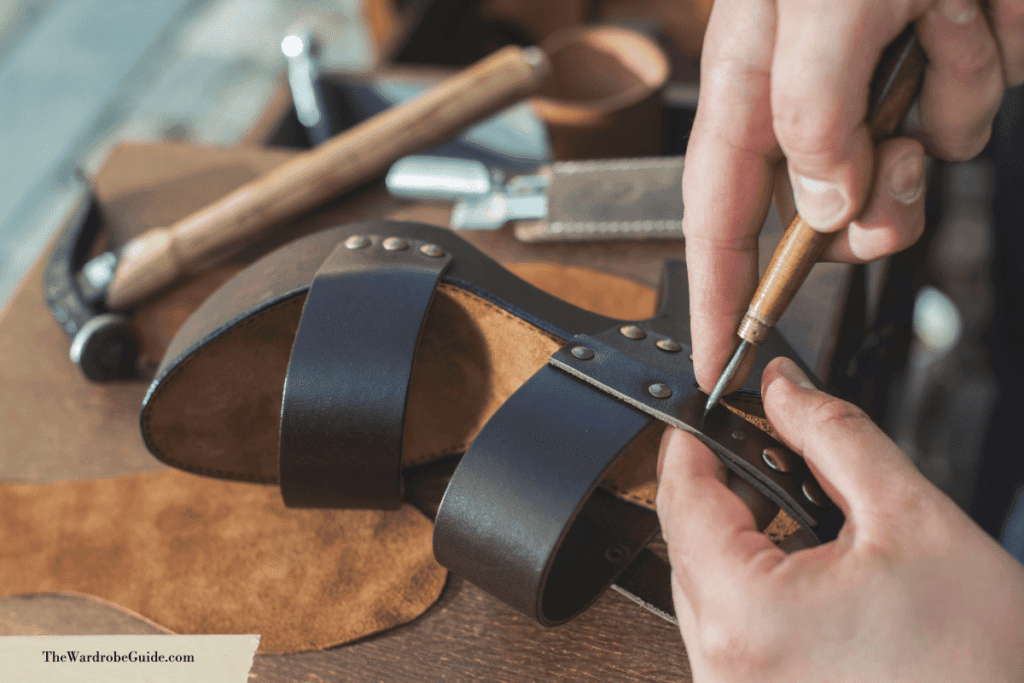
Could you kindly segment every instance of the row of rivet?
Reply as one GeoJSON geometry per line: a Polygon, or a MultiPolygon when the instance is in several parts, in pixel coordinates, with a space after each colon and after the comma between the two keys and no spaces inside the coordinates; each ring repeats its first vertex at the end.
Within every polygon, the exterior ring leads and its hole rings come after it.
{"type": "MultiPolygon", "coordinates": [[[[670,398],[673,394],[672,389],[663,383],[658,382],[652,384],[648,389],[649,393],[656,398],[665,399],[670,398]]],[[[646,338],[647,334],[642,328],[636,325],[627,325],[620,328],[620,333],[624,336],[630,339],[639,340],[646,338]]],[[[668,338],[664,338],[657,341],[655,345],[659,349],[667,353],[675,353],[681,351],[682,347],[678,342],[668,338]]]]}
{"type": "MultiPolygon", "coordinates": [[[[648,335],[644,329],[636,325],[626,325],[619,329],[620,333],[627,338],[634,340],[643,340],[648,335]]],[[[648,389],[649,393],[656,398],[667,399],[673,395],[671,388],[662,383],[654,383],[648,389]]],[[[656,341],[656,348],[668,353],[675,353],[681,351],[682,347],[677,341],[667,338],[656,341]]],[[[576,346],[571,349],[572,355],[581,360],[589,360],[594,357],[594,353],[591,349],[581,346],[576,346]]]]}
{"type": "MultiPolygon", "coordinates": [[[[635,340],[641,340],[647,337],[647,332],[637,325],[627,325],[620,328],[620,333],[627,338],[635,340]]],[[[667,337],[656,342],[656,347],[668,353],[675,353],[682,350],[682,346],[677,342],[667,337]]]]}
{"type": "MultiPolygon", "coordinates": [[[[769,468],[783,474],[787,474],[793,472],[793,461],[787,452],[778,448],[770,447],[763,450],[762,459],[769,468]]],[[[827,507],[829,502],[824,492],[813,478],[808,478],[802,483],[801,490],[808,501],[822,508],[827,507]]],[[[673,394],[671,388],[659,381],[649,386],[648,391],[652,396],[662,399],[670,398],[673,394]]],[[[621,327],[619,332],[629,339],[640,340],[646,338],[646,332],[635,324],[621,327]]],[[[584,361],[593,359],[595,355],[591,349],[583,346],[574,346],[571,350],[572,356],[584,361]]],[[[667,352],[677,352],[682,349],[678,343],[670,339],[661,339],[655,345],[667,352]]],[[[746,437],[742,431],[736,430],[731,433],[733,439],[742,440],[746,437]]]]}
{"type": "MultiPolygon", "coordinates": [[[[372,244],[372,240],[368,236],[362,235],[353,235],[346,239],[344,243],[346,247],[351,250],[356,250],[368,247],[372,244]]],[[[392,251],[400,251],[408,249],[411,244],[406,240],[399,237],[389,237],[382,240],[382,245],[385,250],[392,251]]],[[[436,244],[427,243],[420,246],[418,251],[427,256],[433,258],[439,258],[446,255],[445,251],[436,244]]]]}

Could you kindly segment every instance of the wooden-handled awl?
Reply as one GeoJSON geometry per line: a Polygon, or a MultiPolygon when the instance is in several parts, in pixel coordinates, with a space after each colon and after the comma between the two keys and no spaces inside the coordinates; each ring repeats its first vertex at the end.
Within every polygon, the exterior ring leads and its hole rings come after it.
{"type": "Polygon", "coordinates": [[[395,106],[367,120],[169,227],[152,229],[130,241],[116,253],[106,253],[86,263],[79,278],[83,291],[102,299],[108,309],[122,310],[167,286],[185,274],[207,265],[274,225],[313,208],[336,195],[380,175],[398,158],[441,142],[467,126],[538,90],[550,64],[539,48],[507,47],[445,80],[417,98],[395,106]]]}
{"type": "MultiPolygon", "coordinates": [[[[817,260],[834,235],[817,231],[797,215],[787,229],[771,260],[737,332],[741,342],[711,393],[706,405],[706,412],[717,404],[748,351],[764,342],[770,330],[780,318],[817,260]]],[[[875,143],[892,136],[909,109],[922,81],[926,60],[912,26],[891,43],[883,54],[871,86],[867,121],[875,143]]]]}

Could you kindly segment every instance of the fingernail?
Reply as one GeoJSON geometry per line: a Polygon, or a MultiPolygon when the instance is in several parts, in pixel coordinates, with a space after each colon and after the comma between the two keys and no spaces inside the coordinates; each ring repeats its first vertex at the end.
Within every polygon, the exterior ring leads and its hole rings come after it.
{"type": "Polygon", "coordinates": [[[919,198],[924,188],[924,159],[922,154],[916,153],[910,153],[895,164],[891,172],[888,183],[888,189],[891,196],[904,204],[909,205],[919,198]]]}
{"type": "Polygon", "coordinates": [[[825,181],[808,178],[794,173],[793,180],[794,197],[797,209],[800,215],[808,224],[817,229],[826,229],[834,227],[836,222],[847,210],[848,202],[845,195],[838,185],[825,181]]]}
{"type": "Polygon", "coordinates": [[[972,20],[977,15],[977,6],[974,0],[943,0],[940,3],[940,9],[945,17],[955,24],[962,25],[972,20]]]}
{"type": "Polygon", "coordinates": [[[804,389],[815,389],[815,386],[796,364],[788,358],[783,358],[778,364],[777,369],[780,375],[797,386],[804,389]]]}

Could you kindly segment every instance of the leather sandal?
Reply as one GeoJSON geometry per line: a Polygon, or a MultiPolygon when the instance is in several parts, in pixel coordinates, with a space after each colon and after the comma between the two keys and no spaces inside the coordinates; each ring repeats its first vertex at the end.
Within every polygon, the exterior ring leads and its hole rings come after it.
{"type": "Polygon", "coordinates": [[[545,625],[561,624],[583,610],[611,585],[668,619],[672,613],[667,563],[646,546],[659,529],[654,509],[656,459],[661,432],[668,423],[695,433],[737,475],[730,484],[752,508],[761,528],[780,520],[806,544],[817,542],[819,525],[831,505],[801,458],[772,437],[760,407],[759,380],[766,360],[782,354],[800,361],[781,335],[773,331],[746,385],[704,417],[705,396],[697,387],[691,362],[685,265],[676,261],[664,265],[658,315],[643,321],[621,320],[583,310],[525,282],[448,230],[415,223],[376,221],[339,227],[295,241],[255,263],[215,292],[177,332],[144,399],[140,423],[147,448],[159,459],[178,468],[210,476],[279,485],[286,504],[293,507],[394,508],[403,500],[403,471],[465,453],[445,493],[434,527],[434,554],[442,564],[545,625]]]}

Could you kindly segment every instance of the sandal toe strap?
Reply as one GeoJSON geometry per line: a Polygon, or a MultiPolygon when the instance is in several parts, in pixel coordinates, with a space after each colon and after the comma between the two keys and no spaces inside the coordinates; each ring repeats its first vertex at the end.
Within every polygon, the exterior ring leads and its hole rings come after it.
{"type": "Polygon", "coordinates": [[[289,362],[282,403],[279,449],[280,485],[285,503],[291,507],[344,508],[395,508],[402,503],[401,454],[408,388],[419,335],[438,281],[453,259],[437,246],[416,240],[374,235],[354,235],[338,245],[318,269],[307,296],[289,362]]]}

